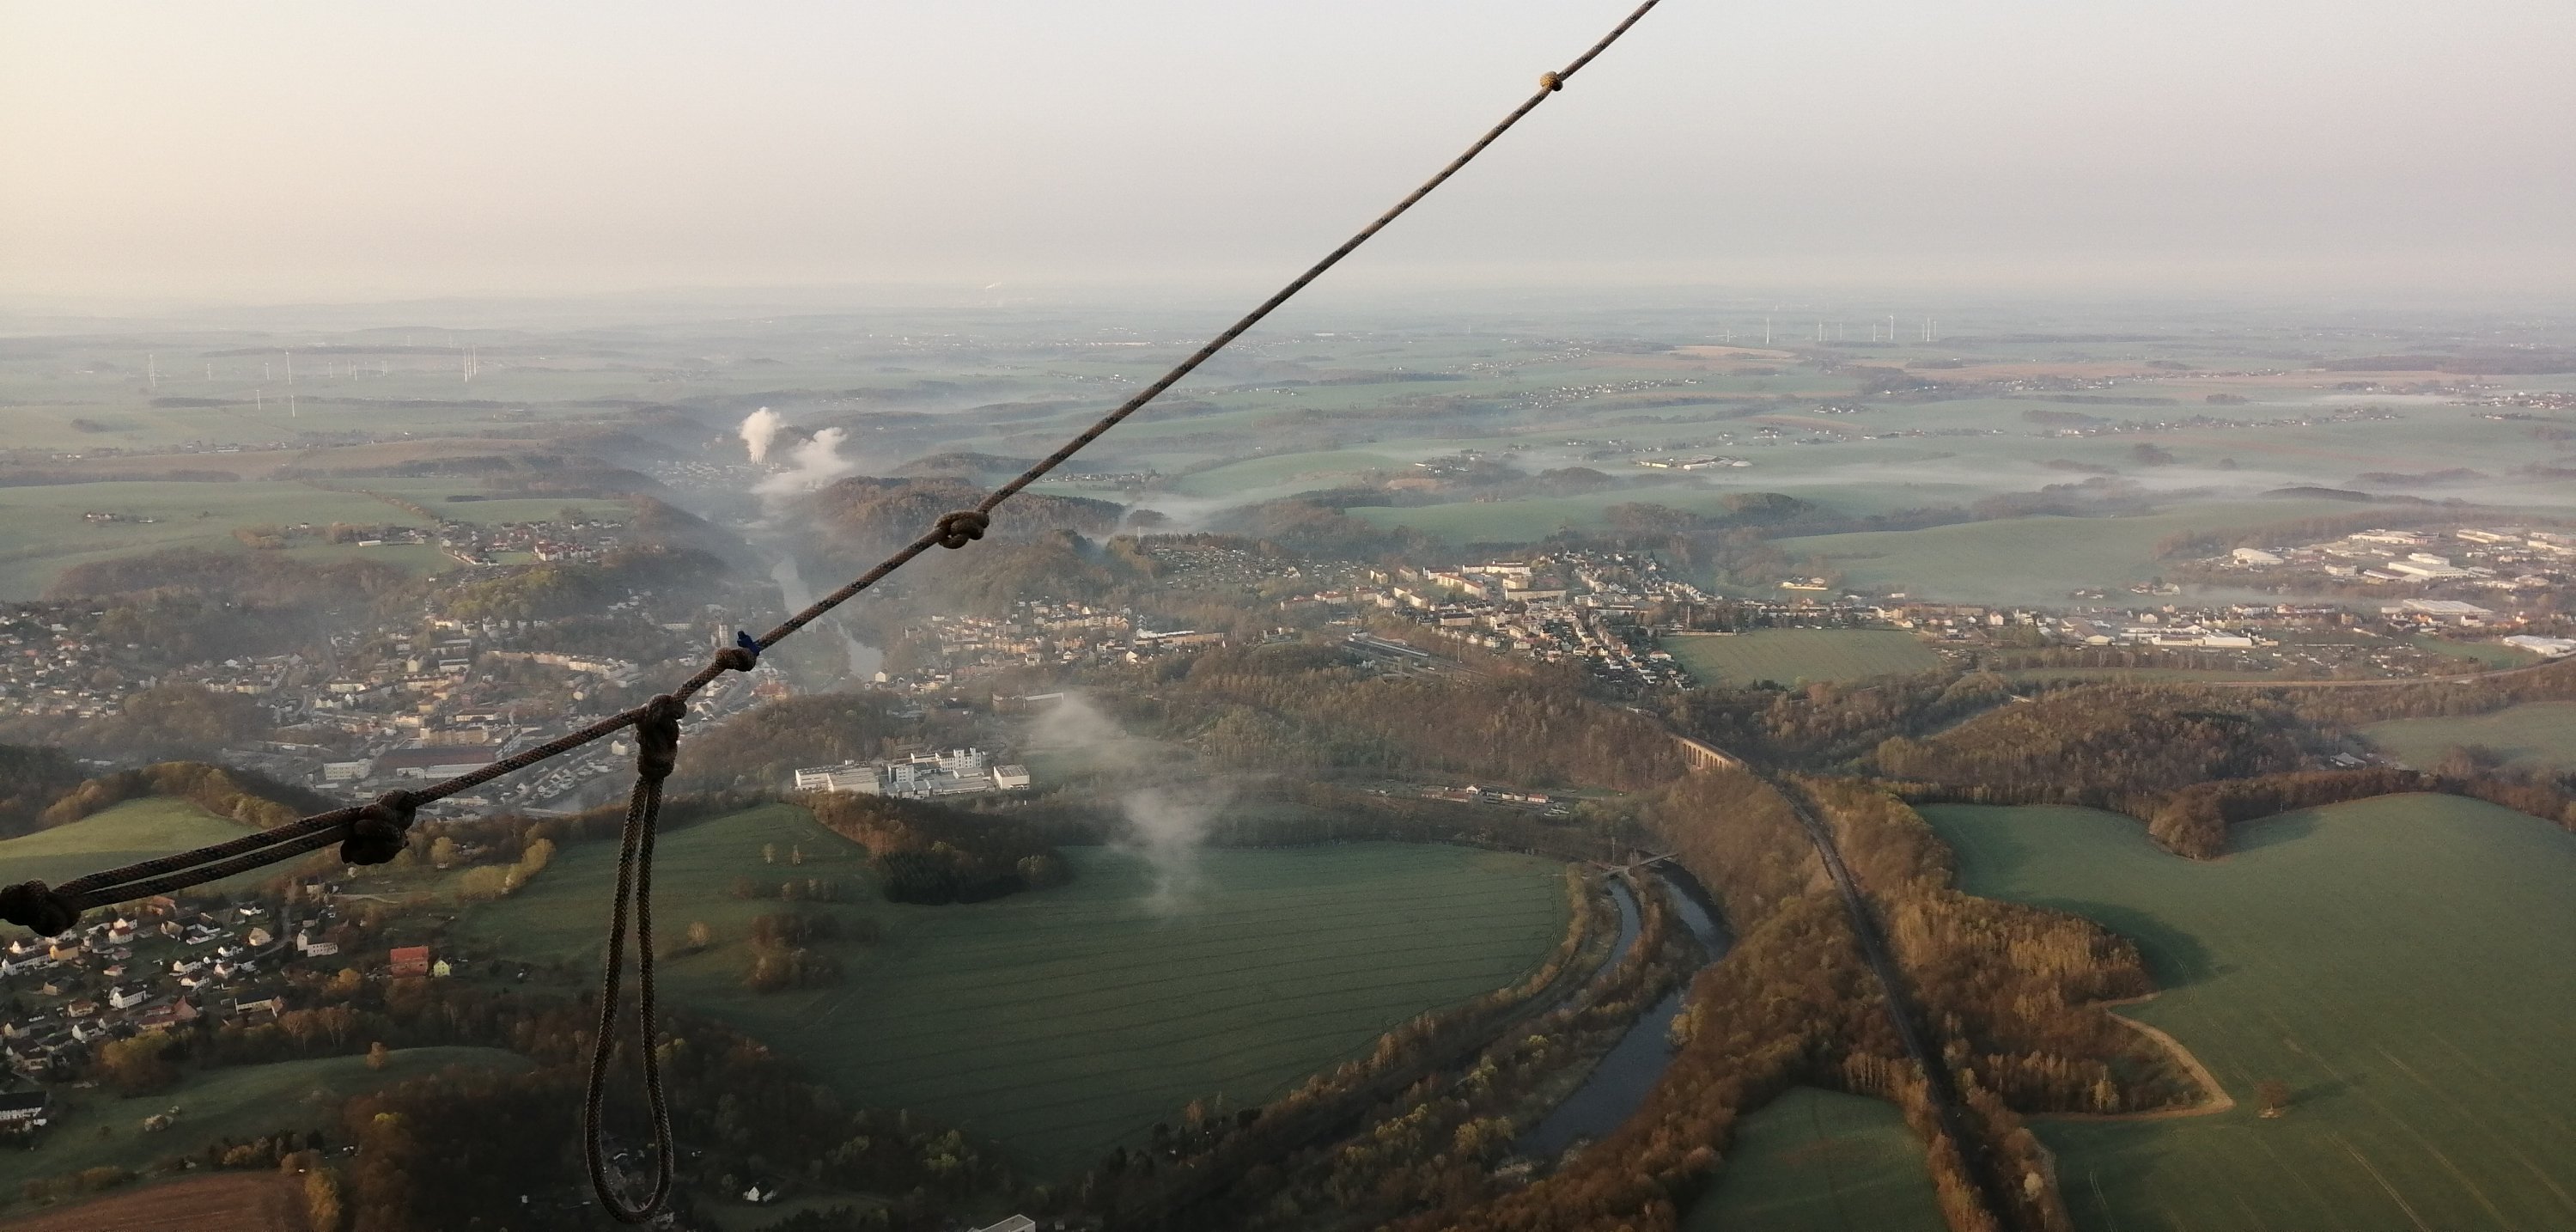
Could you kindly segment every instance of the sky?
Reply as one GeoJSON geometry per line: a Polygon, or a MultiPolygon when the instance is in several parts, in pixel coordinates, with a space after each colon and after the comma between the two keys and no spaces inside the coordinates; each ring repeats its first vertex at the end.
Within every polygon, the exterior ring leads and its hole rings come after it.
{"type": "MultiPolygon", "coordinates": [[[[261,303],[754,287],[912,287],[1042,296],[1056,287],[1273,284],[1395,200],[1627,12],[1630,0],[969,0],[951,3],[130,3],[0,0],[0,300],[116,298],[261,303]]],[[[1808,4],[1665,0],[1629,37],[1335,279],[1353,287],[1860,287],[2267,295],[2409,293],[2558,299],[2576,292],[2576,7],[2563,0],[2048,0],[1808,4]]]]}

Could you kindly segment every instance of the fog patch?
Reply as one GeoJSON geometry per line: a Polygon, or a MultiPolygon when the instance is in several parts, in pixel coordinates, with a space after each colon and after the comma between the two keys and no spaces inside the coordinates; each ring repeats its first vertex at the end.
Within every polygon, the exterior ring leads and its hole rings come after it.
{"type": "Polygon", "coordinates": [[[1203,886],[1198,857],[1218,815],[1231,799],[1231,792],[1212,784],[1146,787],[1127,794],[1120,802],[1128,826],[1118,845],[1144,857],[1152,867],[1155,887],[1146,904],[1156,912],[1168,914],[1193,906],[1203,886]]]}
{"type": "MultiPolygon", "coordinates": [[[[1115,845],[1142,858],[1149,864],[1154,887],[1146,902],[1157,913],[1168,914],[1190,908],[1202,885],[1198,856],[1219,815],[1232,799],[1232,792],[1220,785],[1197,782],[1132,786],[1116,793],[1124,825],[1115,845]]],[[[1075,755],[1114,778],[1135,774],[1151,766],[1145,746],[1112,717],[1080,695],[1068,693],[1033,722],[1026,737],[1029,749],[1075,755]]]]}

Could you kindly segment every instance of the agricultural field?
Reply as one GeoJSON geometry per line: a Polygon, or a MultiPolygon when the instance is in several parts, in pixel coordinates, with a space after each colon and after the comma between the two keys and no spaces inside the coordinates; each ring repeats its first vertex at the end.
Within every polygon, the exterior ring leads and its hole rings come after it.
{"type": "MultiPolygon", "coordinates": [[[[249,831],[244,826],[215,815],[187,801],[161,796],[126,801],[75,822],[0,841],[0,865],[12,882],[34,878],[54,885],[81,875],[190,848],[239,838],[249,831]]],[[[217,884],[221,886],[252,885],[269,875],[254,871],[217,884]]]]}
{"type": "Polygon", "coordinates": [[[231,536],[234,527],[265,523],[420,524],[418,518],[362,495],[321,490],[291,482],[192,483],[127,481],[120,482],[0,487],[0,601],[36,600],[64,569],[86,562],[176,547],[194,547],[217,551],[248,551],[231,536]],[[152,521],[89,522],[82,516],[90,511],[152,521]]]}
{"type": "Polygon", "coordinates": [[[1744,684],[1765,679],[1786,685],[1801,681],[1842,681],[1937,670],[1944,666],[1940,657],[1912,633],[1895,630],[1774,629],[1738,634],[1687,634],[1664,638],[1660,645],[1686,667],[1696,681],[1711,684],[1744,684]]]}
{"type": "MultiPolygon", "coordinates": [[[[197,482],[107,481],[0,487],[0,602],[37,599],[64,569],[86,562],[184,546],[229,553],[249,551],[231,534],[236,527],[263,524],[425,525],[422,518],[362,493],[326,490],[291,481],[197,482]],[[100,523],[84,518],[85,513],[113,514],[124,520],[100,523]]],[[[481,524],[551,520],[568,508],[590,517],[620,518],[627,511],[623,502],[574,498],[446,499],[482,491],[472,480],[372,479],[342,482],[418,502],[446,519],[481,524]]],[[[423,576],[453,568],[459,563],[433,546],[396,544],[370,548],[302,539],[283,554],[307,561],[370,560],[423,576]]]]}
{"type": "Polygon", "coordinates": [[[1925,1163],[1925,1152],[1894,1105],[1868,1097],[1798,1086],[1739,1122],[1734,1145],[1708,1192],[1689,1208],[1681,1224],[1685,1232],[1761,1229],[1765,1232],[1940,1232],[1945,1226],[1925,1163]]]}
{"type": "Polygon", "coordinates": [[[2566,927],[2566,887],[2576,883],[2576,836],[2510,810],[2451,796],[2390,796],[2288,814],[2236,827],[2234,853],[2217,862],[2191,863],[2152,846],[2135,820],[2078,808],[1936,806],[1923,811],[1958,853],[1962,889],[2087,914],[2138,942],[2164,992],[2119,1012],[2170,1033],[2208,1067],[2237,1102],[2228,1112],[2155,1120],[2041,1120],[2034,1128],[2057,1155],[2060,1181],[2080,1227],[2111,1232],[2309,1228],[2555,1228],[2576,1224],[2576,1131],[2562,1095],[2576,1085],[2565,1025],[2576,1020],[2576,931],[2566,927]],[[2280,1119],[2260,1118],[2255,1084],[2270,1078],[2289,1084],[2292,1104],[2280,1119]]]}
{"type": "Polygon", "coordinates": [[[15,1218],[0,1218],[0,1232],[162,1232],[179,1227],[191,1232],[307,1232],[300,1178],[270,1171],[206,1174],[135,1189],[121,1189],[89,1200],[15,1218]]]}
{"type": "Polygon", "coordinates": [[[2455,746],[2483,745],[2501,755],[2506,766],[2539,770],[2576,770],[2576,702],[2542,702],[2511,707],[2482,715],[2391,720],[2365,726],[2360,732],[2373,744],[2412,767],[2429,768],[2455,746]]]}
{"type": "Polygon", "coordinates": [[[2285,499],[2275,501],[2202,504],[2157,514],[2093,518],[2048,516],[1991,520],[1904,531],[1873,531],[1783,539],[1777,545],[1795,559],[1817,557],[1825,569],[1841,573],[1845,587],[1868,594],[1900,590],[1919,598],[2012,604],[2059,605],[2074,588],[2119,588],[2156,577],[2163,569],[2153,553],[2156,543],[2177,533],[2235,527],[2250,527],[2354,510],[2349,503],[2285,499]]]}
{"type": "Polygon", "coordinates": [[[143,1173],[165,1156],[194,1153],[220,1140],[246,1141],[283,1130],[336,1132],[336,1108],[347,1097],[457,1065],[527,1069],[526,1059],[504,1049],[440,1046],[394,1050],[384,1070],[369,1069],[362,1054],[190,1072],[175,1089],[127,1099],[101,1089],[54,1088],[59,1104],[53,1124],[36,1150],[0,1152],[0,1198],[15,1199],[24,1181],[114,1165],[143,1173]],[[170,1128],[147,1135],[140,1127],[144,1117],[179,1109],[170,1128]]]}
{"type": "MultiPolygon", "coordinates": [[[[866,878],[863,852],[790,806],[771,805],[671,832],[657,846],[656,914],[667,937],[706,921],[717,944],[662,968],[664,997],[742,1027],[868,1105],[920,1109],[1004,1142],[1027,1166],[1056,1175],[1082,1168],[1114,1144],[1134,1144],[1193,1099],[1222,1097],[1234,1108],[1277,1096],[1315,1070],[1363,1052],[1383,1031],[1418,1013],[1512,983],[1546,955],[1568,924],[1560,867],[1547,861],[1440,846],[1361,844],[1278,850],[1215,849],[1199,852],[1188,877],[1169,883],[1145,860],[1118,849],[1069,848],[1072,884],[985,904],[923,907],[884,903],[866,878]],[[801,908],[874,924],[882,939],[826,945],[846,966],[839,985],[753,997],[739,988],[750,919],[785,905],[731,899],[733,878],[779,881],[791,876],[838,881],[840,902],[801,908]]],[[[615,875],[611,844],[568,846],[525,892],[466,913],[460,935],[475,951],[591,964],[601,942],[599,916],[615,875]]]]}

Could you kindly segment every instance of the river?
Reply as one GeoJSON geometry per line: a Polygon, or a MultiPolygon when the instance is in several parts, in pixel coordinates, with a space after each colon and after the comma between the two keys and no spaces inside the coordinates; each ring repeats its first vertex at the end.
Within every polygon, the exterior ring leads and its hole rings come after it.
{"type": "MultiPolygon", "coordinates": [[[[1643,1012],[1579,1087],[1515,1144],[1515,1152],[1549,1162],[1577,1141],[1596,1139],[1617,1127],[1635,1112],[1673,1058],[1668,1038],[1670,1024],[1679,1014],[1689,985],[1688,980],[1643,1012]]],[[[1723,955],[1728,939],[1694,888],[1685,888],[1676,880],[1687,876],[1674,871],[1656,876],[1671,909],[1675,910],[1713,962],[1723,955]]],[[[1622,913],[1621,941],[1614,949],[1613,964],[1634,942],[1638,928],[1636,908],[1622,881],[1612,881],[1622,913]]]]}
{"type": "MultiPolygon", "coordinates": [[[[882,665],[883,653],[880,649],[864,644],[851,635],[836,617],[823,622],[824,629],[842,643],[848,658],[851,685],[862,685],[871,681],[882,665]]],[[[792,552],[781,551],[773,564],[770,575],[778,587],[787,611],[791,613],[802,610],[814,601],[814,593],[805,582],[792,552]]]]}

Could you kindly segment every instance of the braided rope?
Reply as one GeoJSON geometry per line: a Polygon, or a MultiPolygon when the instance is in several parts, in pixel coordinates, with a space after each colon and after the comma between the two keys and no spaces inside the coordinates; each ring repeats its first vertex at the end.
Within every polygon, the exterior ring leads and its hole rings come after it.
{"type": "Polygon", "coordinates": [[[933,546],[958,550],[986,535],[993,511],[1172,387],[1445,183],[1634,26],[1660,0],[1647,0],[1562,70],[1541,74],[1537,91],[1417,188],[1178,364],[1046,457],[991,492],[975,508],[945,513],[934,527],[865,573],[754,639],[746,633],[671,692],[577,731],[416,791],[391,793],[370,805],[332,810],[236,840],[94,873],[49,890],[40,880],[0,888],[0,918],[51,935],[68,931],[85,909],[188,888],[340,843],[342,859],[354,864],[382,863],[401,853],[417,808],[582,747],[629,727],[638,729],[637,775],[621,835],[619,872],[584,1112],[586,1163],[596,1195],[613,1219],[633,1225],[653,1219],[666,1204],[676,1174],[669,1115],[654,1042],[655,990],[650,905],[652,856],[663,784],[676,760],[679,725],[691,697],[727,671],[751,671],[760,653],[874,585],[933,546]],[[608,1184],[599,1124],[618,1015],[630,908],[635,922],[641,1055],[652,1126],[655,1171],[652,1191],[643,1206],[631,1206],[608,1184]]]}
{"type": "Polygon", "coordinates": [[[676,1172],[670,1117],[654,1038],[656,993],[651,903],[653,853],[663,783],[675,765],[684,701],[662,694],[642,708],[646,713],[638,722],[637,774],[621,835],[619,871],[612,908],[606,963],[584,1105],[584,1152],[589,1178],[602,1207],[617,1221],[636,1225],[654,1218],[667,1200],[676,1172]],[[600,1122],[607,1074],[614,1050],[630,903],[635,919],[640,1054],[651,1121],[655,1170],[651,1193],[642,1206],[631,1206],[610,1186],[604,1161],[600,1122]]]}

